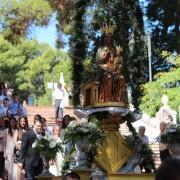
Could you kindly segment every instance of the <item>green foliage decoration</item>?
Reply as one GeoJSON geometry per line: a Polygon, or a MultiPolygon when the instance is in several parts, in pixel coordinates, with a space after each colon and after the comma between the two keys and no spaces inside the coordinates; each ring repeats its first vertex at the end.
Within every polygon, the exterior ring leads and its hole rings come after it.
{"type": "Polygon", "coordinates": [[[71,49],[70,48],[72,63],[72,71],[73,91],[73,102],[74,106],[76,106],[80,104],[80,97],[79,97],[81,90],[80,91],[80,86],[82,82],[82,77],[84,69],[83,66],[83,62],[86,56],[86,50],[87,46],[86,37],[84,31],[84,17],[86,9],[86,7],[89,1],[85,1],[81,0],[75,3],[75,13],[73,19],[73,27],[74,31],[70,39],[71,49]]]}

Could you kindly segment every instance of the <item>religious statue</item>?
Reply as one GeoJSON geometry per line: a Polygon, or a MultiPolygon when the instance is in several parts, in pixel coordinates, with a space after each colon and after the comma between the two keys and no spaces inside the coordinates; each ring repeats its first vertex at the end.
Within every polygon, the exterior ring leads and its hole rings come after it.
{"type": "Polygon", "coordinates": [[[112,46],[112,36],[114,29],[113,27],[107,25],[102,28],[104,39],[103,37],[104,42],[104,46],[99,48],[96,55],[96,63],[98,67],[100,86],[99,98],[99,102],[117,102],[125,104],[127,104],[127,86],[123,73],[123,58],[122,54],[123,50],[120,46],[117,46],[115,50],[112,46]]]}
{"type": "Polygon", "coordinates": [[[113,97],[113,101],[118,102],[123,102],[127,103],[127,85],[125,79],[123,75],[123,59],[122,55],[123,49],[119,46],[120,47],[116,47],[116,55],[114,59],[114,63],[112,64],[114,64],[113,79],[113,85],[112,89],[113,97]]]}
{"type": "Polygon", "coordinates": [[[158,123],[162,121],[166,123],[169,126],[173,125],[171,124],[176,124],[176,111],[175,111],[172,109],[170,107],[168,103],[168,97],[167,95],[163,95],[161,99],[162,104],[163,104],[159,110],[156,114],[156,118],[158,122],[158,123]]]}

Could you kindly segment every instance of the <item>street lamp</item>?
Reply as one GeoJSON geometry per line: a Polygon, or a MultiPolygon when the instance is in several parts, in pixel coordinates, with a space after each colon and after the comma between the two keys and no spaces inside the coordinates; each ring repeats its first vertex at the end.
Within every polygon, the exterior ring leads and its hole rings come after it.
{"type": "Polygon", "coordinates": [[[132,103],[132,89],[130,85],[127,86],[127,90],[128,102],[129,104],[132,103]]]}
{"type": "MultiPolygon", "coordinates": [[[[149,82],[152,82],[152,59],[151,55],[152,57],[151,48],[151,33],[149,32],[147,32],[145,40],[146,38],[147,40],[148,54],[148,58],[149,66],[148,64],[149,72],[149,82]]],[[[134,48],[135,42],[134,37],[134,33],[132,33],[129,40],[129,44],[127,45],[129,45],[129,49],[132,54],[134,48]]]]}
{"type": "Polygon", "coordinates": [[[129,40],[129,45],[128,43],[130,52],[132,52],[134,48],[135,42],[134,37],[134,33],[132,33],[129,40]]]}
{"type": "Polygon", "coordinates": [[[60,57],[58,56],[57,55],[54,59],[53,63],[52,64],[51,74],[52,82],[52,90],[54,90],[56,86],[55,87],[56,83],[54,81],[55,77],[54,79],[55,74],[55,70],[54,72],[55,68],[54,70],[56,64],[60,61],[60,57]]]}
{"type": "Polygon", "coordinates": [[[52,79],[52,90],[54,90],[54,67],[52,67],[51,75],[52,79]]]}
{"type": "Polygon", "coordinates": [[[151,57],[152,53],[151,55],[151,33],[149,32],[147,32],[147,40],[148,54],[149,70],[149,82],[152,82],[152,64],[151,61],[152,63],[151,57]]]}

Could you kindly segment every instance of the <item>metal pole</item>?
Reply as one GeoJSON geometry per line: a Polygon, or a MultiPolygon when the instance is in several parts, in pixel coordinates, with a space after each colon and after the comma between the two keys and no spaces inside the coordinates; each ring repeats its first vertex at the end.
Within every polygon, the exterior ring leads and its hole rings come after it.
{"type": "Polygon", "coordinates": [[[52,90],[54,90],[54,66],[52,69],[52,90]]]}
{"type": "Polygon", "coordinates": [[[149,31],[147,34],[147,38],[148,42],[147,40],[148,45],[147,43],[148,47],[148,53],[149,67],[149,82],[152,82],[152,70],[151,57],[151,35],[149,31]]]}

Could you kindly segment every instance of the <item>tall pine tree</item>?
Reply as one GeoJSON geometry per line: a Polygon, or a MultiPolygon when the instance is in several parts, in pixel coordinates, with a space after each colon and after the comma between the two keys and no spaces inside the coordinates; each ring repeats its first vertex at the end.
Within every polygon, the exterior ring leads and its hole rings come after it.
{"type": "Polygon", "coordinates": [[[179,8],[180,2],[177,0],[148,0],[148,4],[147,6],[146,13],[148,20],[149,25],[152,32],[152,51],[153,69],[154,73],[161,71],[168,70],[172,67],[161,55],[162,51],[166,51],[179,54],[180,50],[180,46],[179,29],[179,8]]]}

